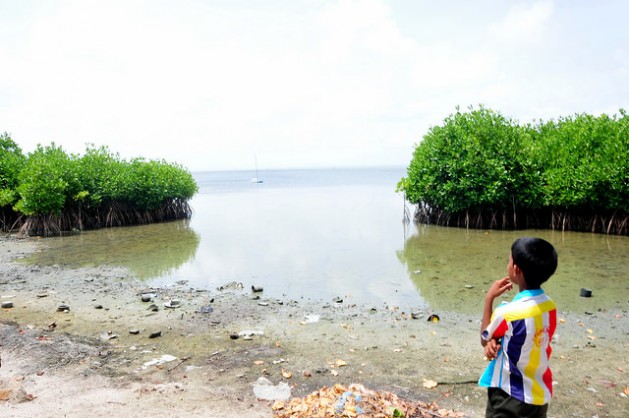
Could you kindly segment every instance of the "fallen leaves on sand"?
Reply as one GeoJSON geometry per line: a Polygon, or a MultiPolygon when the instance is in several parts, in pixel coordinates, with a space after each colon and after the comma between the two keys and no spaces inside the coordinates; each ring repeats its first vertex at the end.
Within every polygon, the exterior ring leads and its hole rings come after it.
{"type": "Polygon", "coordinates": [[[629,396],[629,387],[625,387],[624,389],[624,393],[629,396]]]}
{"type": "Polygon", "coordinates": [[[353,384],[346,387],[340,384],[336,384],[330,388],[324,387],[302,398],[293,398],[290,402],[276,401],[273,405],[274,416],[280,418],[315,417],[347,417],[351,418],[366,417],[382,418],[397,417],[435,418],[436,417],[461,418],[464,414],[446,409],[440,409],[436,403],[428,403],[405,400],[390,392],[378,392],[370,390],[359,384],[353,384]]]}
{"type": "Polygon", "coordinates": [[[10,399],[11,393],[12,391],[9,389],[3,389],[5,390],[0,390],[0,402],[2,401],[6,401],[10,399]]]}

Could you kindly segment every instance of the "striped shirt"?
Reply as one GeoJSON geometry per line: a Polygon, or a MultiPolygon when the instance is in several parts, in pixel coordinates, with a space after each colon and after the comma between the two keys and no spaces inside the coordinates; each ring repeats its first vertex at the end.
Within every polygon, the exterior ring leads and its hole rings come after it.
{"type": "Polygon", "coordinates": [[[482,338],[488,341],[495,338],[502,338],[501,347],[496,358],[489,363],[479,382],[479,386],[500,388],[512,397],[529,404],[543,405],[549,402],[552,396],[552,374],[548,364],[552,349],[550,344],[556,328],[556,304],[540,289],[520,291],[511,302],[499,305],[492,314],[491,321],[487,328],[482,332],[482,338]]]}

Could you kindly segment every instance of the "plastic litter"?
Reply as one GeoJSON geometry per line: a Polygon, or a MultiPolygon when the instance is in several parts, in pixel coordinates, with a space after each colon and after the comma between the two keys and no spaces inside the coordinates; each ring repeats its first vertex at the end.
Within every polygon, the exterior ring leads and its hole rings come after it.
{"type": "Polygon", "coordinates": [[[253,385],[253,391],[255,396],[259,399],[273,401],[288,401],[291,396],[291,388],[287,383],[281,382],[275,385],[269,380],[261,376],[253,385]]]}

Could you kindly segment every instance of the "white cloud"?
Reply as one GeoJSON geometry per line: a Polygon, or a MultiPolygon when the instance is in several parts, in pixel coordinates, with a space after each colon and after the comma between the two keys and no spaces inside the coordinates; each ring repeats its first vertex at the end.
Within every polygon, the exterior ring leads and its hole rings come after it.
{"type": "Polygon", "coordinates": [[[516,3],[505,17],[499,22],[492,26],[491,31],[492,35],[496,37],[496,40],[506,43],[521,43],[538,42],[543,40],[544,34],[547,29],[554,10],[553,2],[549,0],[543,0],[529,4],[524,4],[516,3]]]}
{"type": "Polygon", "coordinates": [[[505,4],[484,0],[470,6],[465,2],[443,5],[409,2],[334,0],[257,3],[233,1],[108,1],[10,2],[0,0],[0,61],[10,65],[0,65],[0,131],[8,131],[27,152],[38,143],[56,142],[71,152],[83,152],[85,143],[105,144],[125,157],[140,156],[178,161],[193,169],[250,168],[256,152],[260,167],[408,164],[414,146],[430,126],[439,124],[455,107],[482,104],[516,117],[539,116],[530,109],[567,113],[622,107],[628,82],[626,49],[620,40],[627,30],[616,25],[615,36],[598,49],[597,62],[626,63],[608,68],[609,78],[580,64],[578,76],[565,73],[566,62],[581,56],[567,29],[610,31],[608,26],[596,28],[581,24],[588,19],[588,10],[548,2],[505,4]]]}

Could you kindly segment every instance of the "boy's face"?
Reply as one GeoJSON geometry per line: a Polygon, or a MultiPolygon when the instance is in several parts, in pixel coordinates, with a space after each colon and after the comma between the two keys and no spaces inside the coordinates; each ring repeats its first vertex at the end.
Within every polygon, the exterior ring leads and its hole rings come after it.
{"type": "Polygon", "coordinates": [[[512,256],[510,254],[509,261],[507,267],[507,273],[510,280],[513,284],[518,286],[521,290],[526,289],[526,283],[522,272],[516,264],[514,264],[512,256]]]}
{"type": "Polygon", "coordinates": [[[509,259],[507,267],[507,271],[508,277],[509,277],[511,282],[514,283],[515,275],[515,269],[512,256],[511,257],[511,253],[509,256],[509,259]]]}

